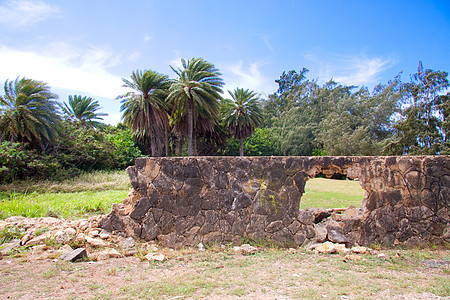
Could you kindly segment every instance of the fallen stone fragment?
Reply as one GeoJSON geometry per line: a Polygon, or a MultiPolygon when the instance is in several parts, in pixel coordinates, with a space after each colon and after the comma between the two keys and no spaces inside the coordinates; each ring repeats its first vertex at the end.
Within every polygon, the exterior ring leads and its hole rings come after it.
{"type": "Polygon", "coordinates": [[[62,255],[69,253],[74,250],[70,246],[66,244],[64,245],[56,251],[62,255]]]}
{"type": "Polygon", "coordinates": [[[56,231],[53,236],[56,242],[58,243],[65,244],[73,240],[76,236],[76,230],[72,228],[67,228],[65,229],[56,231]]]}
{"type": "Polygon", "coordinates": [[[321,245],[321,244],[314,241],[313,241],[309,242],[309,243],[305,245],[305,250],[308,251],[313,251],[317,246],[321,245]]]}
{"type": "Polygon", "coordinates": [[[121,247],[123,249],[130,249],[134,247],[135,247],[135,240],[131,237],[129,237],[122,240],[118,243],[119,247],[121,247]]]}
{"type": "Polygon", "coordinates": [[[336,245],[330,242],[325,242],[325,243],[318,245],[314,250],[315,253],[323,253],[330,254],[336,252],[336,245]]]}
{"type": "Polygon", "coordinates": [[[362,257],[358,255],[354,254],[348,254],[350,255],[346,255],[344,258],[344,261],[357,261],[361,260],[362,257]]]}
{"type": "Polygon", "coordinates": [[[99,236],[99,230],[92,230],[87,234],[91,237],[95,237],[99,236]]]}
{"type": "Polygon", "coordinates": [[[248,244],[244,244],[240,246],[235,246],[233,249],[234,251],[239,253],[243,255],[249,255],[257,253],[259,250],[259,249],[248,244]]]}
{"type": "Polygon", "coordinates": [[[99,237],[102,239],[108,239],[111,235],[112,234],[107,231],[104,230],[100,232],[99,237]]]}
{"type": "Polygon", "coordinates": [[[386,260],[386,255],[383,253],[381,253],[377,255],[377,258],[381,260],[386,260]]]}
{"type": "Polygon", "coordinates": [[[24,245],[33,238],[33,235],[32,234],[28,234],[28,233],[24,235],[21,239],[21,245],[24,245]]]}
{"type": "Polygon", "coordinates": [[[85,234],[80,232],[80,234],[79,232],[74,240],[74,243],[79,244],[84,244],[86,239],[86,235],[85,234]]]}
{"type": "Polygon", "coordinates": [[[351,250],[352,252],[357,253],[363,254],[367,252],[368,250],[368,248],[360,246],[354,246],[356,247],[352,247],[351,250]]]}
{"type": "Polygon", "coordinates": [[[74,262],[81,259],[89,257],[87,256],[87,252],[85,248],[78,248],[68,253],[61,256],[60,259],[64,261],[69,261],[74,262]]]}
{"type": "Polygon", "coordinates": [[[45,242],[49,237],[50,239],[51,232],[49,231],[47,232],[45,232],[45,233],[35,237],[26,242],[25,246],[26,245],[36,245],[45,243],[45,242]]]}
{"type": "Polygon", "coordinates": [[[92,246],[95,247],[107,247],[111,244],[99,238],[94,238],[87,236],[85,236],[86,242],[92,246]]]}
{"type": "Polygon", "coordinates": [[[100,251],[97,255],[97,260],[105,260],[111,258],[117,258],[124,257],[115,249],[111,248],[100,251]]]}
{"type": "Polygon", "coordinates": [[[13,250],[17,249],[21,246],[20,244],[20,240],[18,239],[14,239],[7,243],[0,245],[0,254],[4,256],[9,255],[13,250]]]}
{"type": "Polygon", "coordinates": [[[201,243],[200,242],[197,246],[199,251],[205,251],[205,248],[203,244],[201,243]]]}
{"type": "Polygon", "coordinates": [[[336,247],[336,251],[341,254],[348,254],[352,251],[350,249],[346,248],[345,244],[336,244],[335,247],[336,247]]]}
{"type": "Polygon", "coordinates": [[[164,254],[152,253],[147,253],[149,254],[145,255],[145,259],[149,261],[161,261],[161,262],[165,260],[165,258],[164,254]]]}

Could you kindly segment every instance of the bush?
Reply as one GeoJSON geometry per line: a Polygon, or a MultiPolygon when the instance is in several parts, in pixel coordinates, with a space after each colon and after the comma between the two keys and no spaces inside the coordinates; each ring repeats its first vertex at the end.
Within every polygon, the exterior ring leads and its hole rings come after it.
{"type": "Polygon", "coordinates": [[[141,155],[140,151],[134,144],[132,136],[128,129],[110,126],[102,129],[89,128],[76,123],[63,122],[60,134],[55,145],[45,150],[28,149],[27,144],[15,143],[4,141],[0,143],[0,183],[11,182],[15,180],[32,178],[39,179],[54,179],[59,180],[74,176],[84,171],[103,170],[122,169],[133,164],[135,159],[141,155]]]}

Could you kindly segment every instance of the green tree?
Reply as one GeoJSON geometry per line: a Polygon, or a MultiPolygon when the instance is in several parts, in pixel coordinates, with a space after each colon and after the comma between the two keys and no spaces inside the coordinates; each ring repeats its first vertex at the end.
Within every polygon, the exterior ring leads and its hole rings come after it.
{"type": "Polygon", "coordinates": [[[223,82],[220,76],[221,74],[215,66],[201,58],[193,58],[187,61],[181,58],[182,68],[171,68],[179,77],[172,83],[168,97],[168,102],[171,102],[174,108],[173,117],[175,123],[183,122],[187,122],[188,155],[191,156],[197,153],[196,144],[196,134],[195,130],[202,124],[213,130],[217,119],[219,107],[218,101],[221,97],[223,82]]]}
{"type": "Polygon", "coordinates": [[[101,109],[99,102],[90,97],[77,95],[69,95],[68,99],[68,103],[64,102],[64,105],[60,105],[65,115],[70,119],[74,121],[79,122],[83,125],[88,125],[97,126],[101,124],[98,120],[104,120],[100,117],[105,116],[109,114],[96,112],[101,109]]]}
{"type": "Polygon", "coordinates": [[[448,73],[441,71],[436,71],[429,69],[424,69],[420,60],[417,73],[413,74],[410,81],[402,86],[404,92],[402,117],[394,124],[395,134],[392,138],[387,141],[384,152],[399,155],[407,154],[414,155],[430,155],[441,154],[446,148],[447,140],[446,131],[448,111],[448,100],[443,94],[449,86],[448,73]]]}
{"type": "Polygon", "coordinates": [[[20,79],[18,78],[14,81],[5,80],[4,89],[5,95],[0,97],[0,139],[14,142],[29,143],[30,147],[35,148],[45,146],[54,142],[57,135],[57,129],[60,119],[56,112],[58,96],[50,92],[50,88],[47,84],[43,82],[25,78],[20,79]]]}
{"type": "Polygon", "coordinates": [[[222,103],[221,110],[224,126],[229,129],[232,135],[239,140],[240,146],[240,156],[244,156],[244,139],[252,135],[257,127],[262,123],[262,111],[259,99],[254,91],[247,90],[236,88],[233,92],[228,91],[232,98],[233,99],[225,99],[222,103]]]}
{"type": "Polygon", "coordinates": [[[162,150],[162,139],[166,146],[166,154],[168,150],[167,144],[169,125],[169,121],[167,113],[167,104],[165,100],[171,83],[167,76],[150,70],[143,71],[139,70],[131,72],[131,80],[123,79],[123,86],[133,90],[116,98],[121,100],[121,112],[123,112],[122,118],[125,125],[129,126],[140,141],[146,140],[150,142],[151,152],[151,156],[161,156],[162,150]]]}

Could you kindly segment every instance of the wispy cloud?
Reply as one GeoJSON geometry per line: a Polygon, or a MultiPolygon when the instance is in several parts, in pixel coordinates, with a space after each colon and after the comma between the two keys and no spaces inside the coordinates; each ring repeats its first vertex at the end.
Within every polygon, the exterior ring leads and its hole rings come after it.
{"type": "MultiPolygon", "coordinates": [[[[224,91],[231,90],[231,91],[238,87],[252,90],[264,97],[266,97],[277,89],[275,82],[264,74],[263,75],[262,68],[266,63],[251,63],[250,65],[246,66],[243,61],[231,64],[218,65],[223,74],[224,81],[226,82],[226,86],[224,87],[224,91]]],[[[228,97],[228,93],[225,93],[225,97],[228,97]]]]}
{"type": "Polygon", "coordinates": [[[52,87],[84,93],[90,96],[98,96],[110,99],[124,93],[121,78],[110,73],[106,68],[120,64],[120,58],[103,49],[92,47],[85,49],[77,49],[68,45],[58,44],[52,46],[43,53],[13,49],[4,46],[0,48],[0,79],[3,81],[7,79],[14,79],[18,76],[30,78],[45,81],[52,87]]]}
{"type": "Polygon", "coordinates": [[[270,37],[265,35],[266,36],[260,36],[260,38],[264,43],[268,49],[272,52],[274,52],[274,50],[269,40],[270,37]]]}
{"type": "Polygon", "coordinates": [[[40,22],[60,12],[59,8],[50,5],[42,1],[14,0],[10,0],[4,2],[0,7],[0,22],[13,27],[19,28],[35,24],[40,22]]]}
{"type": "Polygon", "coordinates": [[[395,63],[395,59],[391,57],[370,57],[365,54],[349,55],[342,55],[331,53],[325,53],[318,51],[315,53],[308,53],[303,56],[313,65],[310,68],[311,72],[319,77],[319,81],[326,81],[332,78],[337,82],[346,85],[373,86],[379,83],[379,77],[381,73],[389,68],[395,63]]]}

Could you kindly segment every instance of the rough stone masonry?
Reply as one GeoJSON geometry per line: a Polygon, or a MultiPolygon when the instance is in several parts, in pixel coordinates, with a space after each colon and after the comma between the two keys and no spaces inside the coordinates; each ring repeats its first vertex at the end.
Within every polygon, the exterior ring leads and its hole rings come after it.
{"type": "Polygon", "coordinates": [[[136,239],[157,240],[166,246],[177,247],[202,243],[239,243],[242,237],[273,240],[285,243],[300,245],[328,240],[339,243],[366,245],[380,243],[385,245],[402,244],[411,245],[450,242],[450,156],[443,156],[354,157],[189,157],[137,158],[135,165],[127,169],[133,188],[129,196],[120,204],[114,204],[111,212],[100,221],[100,227],[112,232],[121,232],[136,239]],[[309,209],[303,210],[299,208],[306,181],[321,173],[327,175],[342,174],[350,178],[357,178],[366,192],[361,208],[349,208],[342,216],[332,216],[325,210],[309,209]]]}

